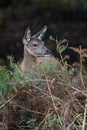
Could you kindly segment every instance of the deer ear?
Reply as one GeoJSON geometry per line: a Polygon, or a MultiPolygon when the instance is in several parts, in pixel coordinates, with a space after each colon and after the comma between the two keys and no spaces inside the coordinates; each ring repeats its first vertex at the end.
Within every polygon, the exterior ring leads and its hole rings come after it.
{"type": "Polygon", "coordinates": [[[38,38],[39,40],[43,40],[42,39],[44,36],[47,30],[47,26],[45,25],[39,32],[32,36],[34,38],[38,38]]]}
{"type": "Polygon", "coordinates": [[[23,38],[23,43],[26,44],[27,44],[28,40],[29,42],[31,37],[31,32],[29,27],[28,27],[25,32],[25,34],[23,38]]]}

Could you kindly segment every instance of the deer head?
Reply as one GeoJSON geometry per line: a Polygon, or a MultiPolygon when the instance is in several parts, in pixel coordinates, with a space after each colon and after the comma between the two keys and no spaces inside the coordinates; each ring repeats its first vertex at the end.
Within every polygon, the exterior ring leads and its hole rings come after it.
{"type": "Polygon", "coordinates": [[[24,50],[24,58],[22,62],[22,66],[24,67],[20,67],[25,71],[27,71],[32,68],[32,62],[36,62],[37,58],[37,57],[41,57],[48,56],[52,55],[51,51],[44,45],[44,41],[42,41],[42,39],[44,36],[47,29],[47,28],[46,24],[39,32],[32,36],[31,37],[31,32],[29,27],[26,29],[25,34],[23,38],[24,50]]]}
{"type": "Polygon", "coordinates": [[[23,40],[25,51],[29,54],[27,55],[37,56],[35,57],[40,56],[51,55],[51,51],[45,46],[43,40],[42,42],[42,38],[43,38],[45,33],[47,29],[47,28],[46,24],[42,29],[43,30],[41,30],[37,33],[35,35],[31,36],[31,32],[29,27],[26,29],[25,34],[23,40]]]}

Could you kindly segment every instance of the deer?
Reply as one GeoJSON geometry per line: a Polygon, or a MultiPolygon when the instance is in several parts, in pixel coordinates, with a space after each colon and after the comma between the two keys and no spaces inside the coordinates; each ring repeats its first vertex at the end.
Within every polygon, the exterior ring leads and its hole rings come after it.
{"type": "MultiPolygon", "coordinates": [[[[29,72],[33,69],[33,64],[31,63],[35,63],[36,64],[39,58],[40,59],[41,57],[46,57],[46,56],[50,57],[52,56],[52,52],[46,47],[44,41],[42,40],[47,30],[47,26],[45,25],[41,30],[32,36],[31,37],[31,32],[30,27],[27,27],[27,28],[24,35],[23,39],[24,49],[24,56],[22,61],[20,65],[20,66],[23,71],[28,73],[29,72]]],[[[45,61],[46,58],[44,58],[45,61]]]]}

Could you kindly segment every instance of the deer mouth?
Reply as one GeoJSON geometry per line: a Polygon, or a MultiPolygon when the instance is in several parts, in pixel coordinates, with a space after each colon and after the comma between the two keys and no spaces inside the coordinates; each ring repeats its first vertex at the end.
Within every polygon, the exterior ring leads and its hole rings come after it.
{"type": "Polygon", "coordinates": [[[45,55],[37,55],[37,57],[51,57],[53,55],[47,55],[49,54],[45,55]]]}
{"type": "Polygon", "coordinates": [[[51,57],[53,55],[44,55],[44,57],[51,57]]]}

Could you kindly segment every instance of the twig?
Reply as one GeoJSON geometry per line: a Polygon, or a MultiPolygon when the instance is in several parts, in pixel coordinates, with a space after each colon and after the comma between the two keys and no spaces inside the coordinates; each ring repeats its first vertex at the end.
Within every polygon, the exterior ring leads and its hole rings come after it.
{"type": "Polygon", "coordinates": [[[31,110],[19,105],[16,105],[16,106],[25,110],[29,112],[31,112],[36,114],[45,115],[42,113],[37,111],[31,110]]]}
{"type": "Polygon", "coordinates": [[[85,105],[84,113],[84,117],[83,121],[82,130],[85,130],[86,119],[87,109],[87,102],[85,105]]]}
{"type": "Polygon", "coordinates": [[[46,81],[47,86],[48,88],[49,94],[50,94],[53,105],[54,108],[56,113],[57,113],[58,116],[57,110],[56,103],[55,105],[54,99],[52,95],[49,83],[46,75],[43,67],[42,66],[42,70],[44,74],[46,81]]]}
{"type": "Polygon", "coordinates": [[[82,84],[85,89],[85,87],[84,82],[82,76],[82,58],[83,60],[82,51],[82,47],[80,45],[80,75],[82,84]]]}
{"type": "Polygon", "coordinates": [[[13,96],[5,102],[5,103],[0,106],[0,110],[2,108],[12,100],[17,96],[16,94],[13,96]]]}

